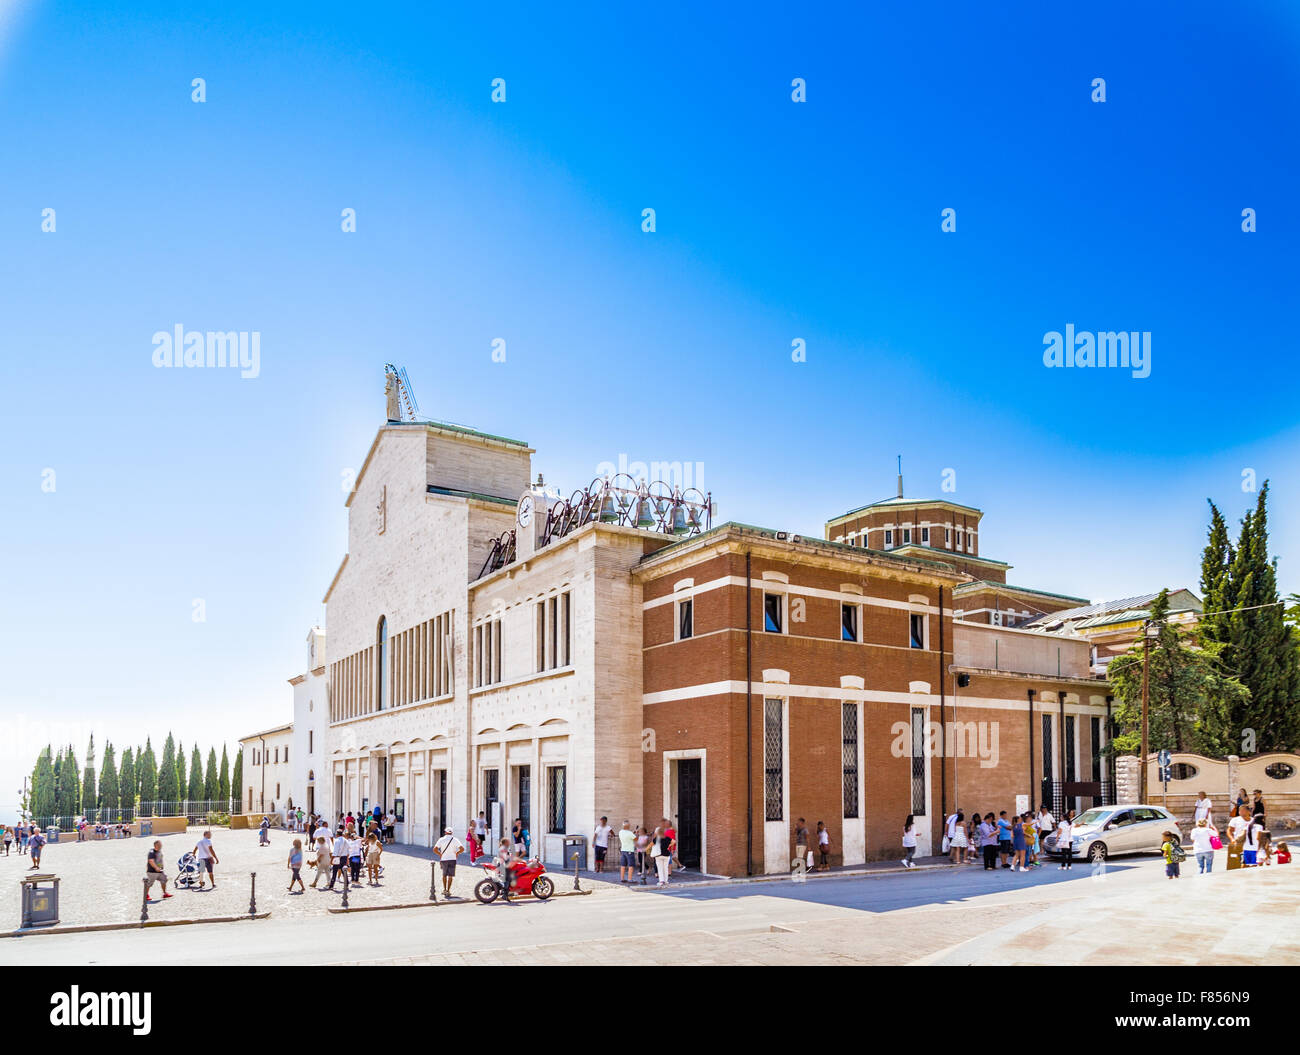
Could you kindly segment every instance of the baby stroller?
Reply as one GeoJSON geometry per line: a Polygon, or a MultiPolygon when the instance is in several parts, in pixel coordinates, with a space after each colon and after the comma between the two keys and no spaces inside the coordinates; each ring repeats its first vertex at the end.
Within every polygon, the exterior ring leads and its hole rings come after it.
{"type": "Polygon", "coordinates": [[[192,852],[187,852],[177,861],[177,874],[174,881],[174,885],[179,887],[190,888],[197,886],[201,876],[201,869],[197,859],[192,852]]]}

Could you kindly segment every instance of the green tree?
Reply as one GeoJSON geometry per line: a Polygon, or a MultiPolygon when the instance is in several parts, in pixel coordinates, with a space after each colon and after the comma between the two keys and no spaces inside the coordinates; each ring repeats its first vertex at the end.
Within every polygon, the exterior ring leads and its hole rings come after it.
{"type": "Polygon", "coordinates": [[[119,808],[119,778],[116,766],[114,749],[110,740],[105,747],[104,757],[99,776],[98,801],[98,807],[103,810],[115,810],[119,808]]]}
{"type": "Polygon", "coordinates": [[[183,742],[176,746],[176,776],[177,800],[187,798],[188,784],[186,773],[186,763],[183,742]]]}
{"type": "Polygon", "coordinates": [[[157,798],[163,803],[175,803],[179,797],[179,789],[177,781],[176,750],[173,736],[169,733],[166,739],[158,769],[157,798]]]}
{"type": "Polygon", "coordinates": [[[187,791],[187,799],[191,802],[196,802],[206,798],[204,791],[203,765],[199,748],[195,744],[192,749],[192,753],[189,770],[189,781],[187,791]]]}
{"type": "Polygon", "coordinates": [[[81,800],[81,812],[89,812],[96,809],[98,801],[93,732],[90,737],[80,796],[81,800]]]}
{"type": "MultiPolygon", "coordinates": [[[[1160,631],[1150,647],[1148,725],[1150,750],[1164,749],[1219,756],[1231,750],[1233,734],[1229,716],[1249,697],[1242,683],[1224,672],[1221,657],[1224,646],[1215,642],[1199,641],[1168,619],[1168,590],[1162,590],[1151,606],[1150,617],[1160,631]]],[[[1135,754],[1140,750],[1143,661],[1144,648],[1141,639],[1126,653],[1111,661],[1106,676],[1120,702],[1114,714],[1121,730],[1114,740],[1112,751],[1135,754]]]]}
{"type": "Polygon", "coordinates": [[[243,751],[241,746],[236,753],[230,792],[232,798],[241,804],[236,811],[242,811],[243,793],[243,751]]]}
{"type": "MultiPolygon", "coordinates": [[[[230,798],[231,784],[227,751],[226,745],[223,744],[223,749],[219,772],[217,798],[228,804],[230,798]]],[[[240,778],[237,773],[236,780],[240,778]]]]}
{"type": "Polygon", "coordinates": [[[39,754],[33,773],[30,811],[33,817],[42,820],[55,814],[56,783],[53,765],[52,747],[48,744],[39,754]]]}
{"type": "Polygon", "coordinates": [[[219,781],[217,771],[217,764],[215,748],[210,748],[207,760],[204,783],[203,797],[210,801],[217,800],[219,796],[219,781]]]}
{"type": "Polygon", "coordinates": [[[127,819],[134,818],[136,796],[138,791],[138,780],[132,748],[128,746],[124,751],[119,776],[119,808],[123,810],[127,819]]]}
{"type": "Polygon", "coordinates": [[[139,798],[141,812],[150,811],[144,815],[152,815],[152,804],[158,797],[158,771],[154,752],[148,737],[142,754],[138,754],[137,768],[139,772],[139,798]]]}
{"type": "Polygon", "coordinates": [[[60,818],[69,819],[79,812],[80,804],[81,779],[74,748],[70,743],[63,757],[57,780],[57,804],[56,813],[60,818]]]}

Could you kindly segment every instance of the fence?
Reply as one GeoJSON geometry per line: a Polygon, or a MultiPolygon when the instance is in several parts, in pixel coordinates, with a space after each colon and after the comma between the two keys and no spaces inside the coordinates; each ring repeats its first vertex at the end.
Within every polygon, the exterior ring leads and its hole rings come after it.
{"type": "Polygon", "coordinates": [[[24,823],[35,823],[43,830],[54,827],[62,831],[72,831],[83,816],[88,824],[112,825],[131,822],[140,818],[167,817],[185,817],[192,823],[199,824],[207,821],[209,813],[228,815],[238,807],[238,800],[232,798],[225,800],[188,800],[167,802],[161,801],[142,802],[136,808],[94,809],[68,816],[61,815],[34,817],[29,815],[24,818],[24,823]]]}

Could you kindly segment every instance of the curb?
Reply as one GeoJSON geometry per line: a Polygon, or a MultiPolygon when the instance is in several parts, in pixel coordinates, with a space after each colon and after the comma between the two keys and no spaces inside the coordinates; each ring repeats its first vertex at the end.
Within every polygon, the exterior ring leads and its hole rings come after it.
{"type": "MultiPolygon", "coordinates": [[[[427,901],[421,902],[366,906],[327,909],[328,914],[347,914],[361,912],[408,909],[450,907],[480,904],[475,898],[457,898],[450,901],[444,899],[436,902],[427,901]]],[[[575,896],[586,896],[595,892],[591,890],[555,891],[548,900],[553,900],[557,898],[575,896]]],[[[525,898],[515,898],[518,900],[537,901],[529,895],[525,898]]]]}
{"type": "MultiPolygon", "coordinates": [[[[838,879],[877,879],[925,871],[946,870],[963,867],[950,864],[916,865],[911,868],[887,871],[882,869],[849,871],[833,873],[810,873],[803,877],[803,882],[817,882],[838,879]]],[[[793,875],[780,874],[759,876],[686,881],[669,887],[677,892],[688,891],[696,888],[745,885],[766,883],[795,881],[793,875]]],[[[627,887],[632,892],[650,892],[656,889],[648,884],[638,891],[639,883],[627,887]]]]}
{"type": "Polygon", "coordinates": [[[95,932],[122,930],[138,930],[147,928],[234,922],[252,919],[266,919],[271,917],[270,911],[253,915],[246,914],[199,918],[186,918],[171,920],[151,920],[144,922],[91,924],[20,929],[11,931],[0,932],[0,938],[19,938],[45,934],[61,934],[95,932]]]}

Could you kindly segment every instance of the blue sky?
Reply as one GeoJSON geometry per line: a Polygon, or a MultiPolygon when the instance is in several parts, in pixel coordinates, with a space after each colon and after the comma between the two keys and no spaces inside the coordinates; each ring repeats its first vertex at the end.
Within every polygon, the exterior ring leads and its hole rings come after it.
{"type": "Polygon", "coordinates": [[[955,500],[986,510],[981,552],[1013,563],[1012,582],[1096,599],[1196,583],[1208,496],[1235,521],[1255,497],[1240,488],[1244,468],[1273,481],[1272,530],[1284,590],[1300,590],[1300,382],[1294,333],[1300,14],[1283,4],[1082,5],[752,5],[711,13],[688,6],[496,5],[482,12],[397,4],[380,13],[340,4],[0,3],[0,355],[0,467],[4,669],[0,803],[10,802],[46,722],[66,722],[80,754],[90,727],[122,744],[173,731],[205,746],[286,719],[308,629],[346,545],[342,473],[359,465],[382,416],[382,363],[405,364],[426,415],[528,440],[549,482],[576,489],[607,459],[701,462],[721,517],[816,534],[826,517],[891,493],[900,452],[910,495],[936,494],[943,469],[956,470],[955,500]],[[175,327],[261,332],[261,375],[153,368],[151,335],[175,327]],[[1152,375],[1044,368],[1042,335],[1065,328],[1152,332],[1152,375]],[[790,101],[792,78],[806,78],[807,103],[790,101]],[[1258,232],[1241,232],[1241,209],[1256,209],[1258,232]],[[956,209],[957,233],[939,231],[943,208],[956,209]],[[1092,78],[1105,77],[1107,102],[1091,102],[1092,78]],[[207,102],[191,102],[192,78],[206,79],[207,102]],[[340,231],[342,209],[356,209],[357,232],[340,231]],[[793,339],[807,341],[807,363],[791,362],[793,339]],[[42,209],[55,208],[57,231],[41,232],[42,209]],[[507,102],[490,101],[495,77],[506,79],[507,102]],[[642,209],[656,209],[656,232],[641,231],[642,209]],[[506,340],[506,363],[491,362],[493,339],[506,340]],[[205,600],[207,622],[191,621],[192,599],[205,600]]]}

